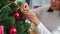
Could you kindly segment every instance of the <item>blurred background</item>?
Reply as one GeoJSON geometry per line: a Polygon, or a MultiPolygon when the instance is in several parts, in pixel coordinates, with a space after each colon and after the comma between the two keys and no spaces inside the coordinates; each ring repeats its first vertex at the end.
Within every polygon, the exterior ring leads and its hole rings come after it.
{"type": "Polygon", "coordinates": [[[29,5],[31,9],[33,9],[44,6],[49,5],[50,5],[50,0],[17,0],[15,1],[27,2],[29,5]]]}

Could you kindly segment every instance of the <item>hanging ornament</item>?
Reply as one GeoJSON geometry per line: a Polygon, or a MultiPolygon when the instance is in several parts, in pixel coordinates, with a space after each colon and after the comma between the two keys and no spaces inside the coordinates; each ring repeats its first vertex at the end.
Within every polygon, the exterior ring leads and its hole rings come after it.
{"type": "Polygon", "coordinates": [[[9,1],[14,2],[16,0],[11,0],[9,1]]]}
{"type": "Polygon", "coordinates": [[[4,34],[4,26],[2,25],[0,25],[0,34],[4,34]]]}
{"type": "Polygon", "coordinates": [[[15,18],[16,19],[20,19],[20,15],[17,10],[13,15],[15,18]]]}
{"type": "Polygon", "coordinates": [[[9,34],[17,34],[17,31],[15,27],[13,26],[12,26],[9,31],[9,34]]]}

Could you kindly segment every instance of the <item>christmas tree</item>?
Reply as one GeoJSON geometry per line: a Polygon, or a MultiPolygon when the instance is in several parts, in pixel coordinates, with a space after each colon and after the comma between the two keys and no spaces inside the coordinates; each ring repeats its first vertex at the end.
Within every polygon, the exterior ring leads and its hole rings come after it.
{"type": "Polygon", "coordinates": [[[17,3],[16,0],[0,0],[0,34],[29,34],[29,32],[30,24],[25,22],[26,19],[24,18],[23,14],[20,10],[20,5],[23,3],[19,1],[17,3]]]}

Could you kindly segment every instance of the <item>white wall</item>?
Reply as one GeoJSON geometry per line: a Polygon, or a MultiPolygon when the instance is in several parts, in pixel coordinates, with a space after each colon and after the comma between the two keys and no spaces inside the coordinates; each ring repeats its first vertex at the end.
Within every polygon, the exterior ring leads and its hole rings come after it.
{"type": "Polygon", "coordinates": [[[25,0],[15,0],[18,1],[25,2],[25,0]]]}
{"type": "Polygon", "coordinates": [[[30,0],[30,7],[37,6],[43,6],[50,5],[50,0],[30,0]]]}
{"type": "MultiPolygon", "coordinates": [[[[30,8],[32,8],[34,6],[43,6],[50,5],[50,0],[30,0],[30,8]]],[[[18,1],[25,2],[25,0],[15,0],[18,1]]]]}
{"type": "Polygon", "coordinates": [[[50,0],[43,0],[43,6],[50,5],[50,0]]]}

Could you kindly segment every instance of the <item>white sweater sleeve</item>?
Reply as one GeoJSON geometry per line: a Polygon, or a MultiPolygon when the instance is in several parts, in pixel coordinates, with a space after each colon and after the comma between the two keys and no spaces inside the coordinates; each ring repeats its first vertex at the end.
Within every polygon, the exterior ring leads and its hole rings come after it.
{"type": "Polygon", "coordinates": [[[47,28],[41,23],[36,27],[37,34],[51,34],[53,33],[49,32],[47,28]]]}

